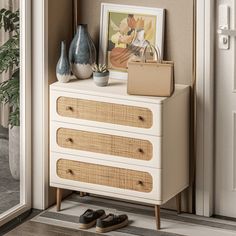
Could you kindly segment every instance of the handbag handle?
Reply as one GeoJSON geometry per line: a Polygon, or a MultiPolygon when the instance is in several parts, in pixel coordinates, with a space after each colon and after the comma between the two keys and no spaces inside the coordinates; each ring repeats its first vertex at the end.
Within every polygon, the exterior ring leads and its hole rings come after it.
{"type": "Polygon", "coordinates": [[[147,49],[150,48],[153,53],[153,49],[157,58],[157,63],[162,63],[162,61],[160,56],[160,54],[161,56],[159,47],[156,46],[156,47],[153,45],[149,43],[148,44],[144,49],[142,56],[142,58],[145,63],[147,62],[146,53],[147,49]]]}

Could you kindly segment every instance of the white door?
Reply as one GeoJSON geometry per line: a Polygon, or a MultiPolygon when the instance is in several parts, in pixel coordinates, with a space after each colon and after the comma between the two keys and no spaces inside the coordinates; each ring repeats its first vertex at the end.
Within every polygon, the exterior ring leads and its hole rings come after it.
{"type": "Polygon", "coordinates": [[[216,64],[215,69],[216,87],[215,100],[216,98],[215,114],[216,124],[215,131],[215,159],[216,157],[215,166],[215,214],[230,217],[236,217],[236,72],[235,66],[236,60],[235,30],[234,32],[236,20],[235,18],[236,0],[217,0],[217,5],[216,9],[217,13],[217,20],[216,24],[217,28],[225,29],[225,32],[220,32],[226,35],[217,35],[216,48],[216,64]],[[232,36],[226,36],[230,34],[232,36]]]}

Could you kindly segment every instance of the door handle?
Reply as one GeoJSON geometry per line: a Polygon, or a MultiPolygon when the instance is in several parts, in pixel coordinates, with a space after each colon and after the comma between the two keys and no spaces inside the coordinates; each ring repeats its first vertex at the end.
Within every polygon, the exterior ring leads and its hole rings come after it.
{"type": "Polygon", "coordinates": [[[232,37],[236,37],[236,30],[232,29],[218,29],[217,32],[220,36],[221,35],[232,37]]]}
{"type": "Polygon", "coordinates": [[[219,42],[218,40],[218,45],[219,49],[224,50],[229,50],[230,46],[230,42],[229,44],[230,38],[230,34],[234,34],[234,30],[230,30],[230,7],[226,4],[221,4],[220,6],[219,4],[218,15],[218,31],[217,29],[218,36],[219,42]]]}

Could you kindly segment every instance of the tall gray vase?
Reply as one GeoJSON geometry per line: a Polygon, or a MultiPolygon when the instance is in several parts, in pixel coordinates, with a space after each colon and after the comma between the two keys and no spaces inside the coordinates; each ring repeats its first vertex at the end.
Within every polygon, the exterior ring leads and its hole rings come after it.
{"type": "Polygon", "coordinates": [[[59,82],[65,83],[69,81],[71,77],[70,72],[70,66],[69,61],[67,57],[66,49],[66,45],[64,41],[62,41],[61,44],[61,54],[59,60],[57,64],[56,71],[57,78],[59,82]]]}
{"type": "Polygon", "coordinates": [[[69,51],[69,60],[71,65],[71,69],[74,75],[79,79],[86,79],[91,77],[92,73],[91,65],[95,63],[96,61],[96,49],[94,44],[88,32],[86,24],[81,24],[79,25],[78,25],[76,34],[74,38],[71,43],[69,51]]]}

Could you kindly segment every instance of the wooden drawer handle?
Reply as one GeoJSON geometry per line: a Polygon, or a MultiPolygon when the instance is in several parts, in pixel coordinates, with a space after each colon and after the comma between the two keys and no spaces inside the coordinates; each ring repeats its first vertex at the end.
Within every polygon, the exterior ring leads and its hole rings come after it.
{"type": "Polygon", "coordinates": [[[68,138],[67,137],[66,142],[73,143],[73,139],[72,138],[68,138]]]}
{"type": "Polygon", "coordinates": [[[66,110],[69,111],[73,111],[73,107],[71,106],[66,106],[66,110]]]}
{"type": "Polygon", "coordinates": [[[143,122],[144,121],[144,117],[140,116],[138,116],[138,119],[143,122]]]}
{"type": "Polygon", "coordinates": [[[71,169],[67,169],[66,171],[66,175],[67,174],[73,175],[73,171],[71,169]]]}
{"type": "Polygon", "coordinates": [[[144,185],[143,181],[139,180],[138,183],[138,185],[143,186],[144,185]]]}
{"type": "Polygon", "coordinates": [[[144,150],[141,148],[139,148],[138,151],[139,153],[144,154],[144,150]]]}

